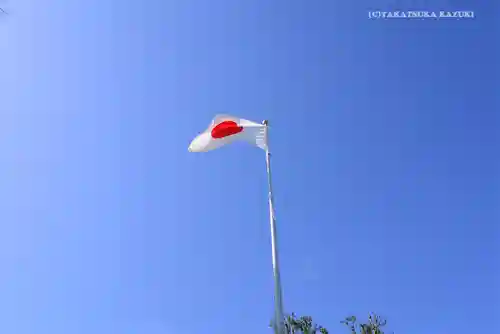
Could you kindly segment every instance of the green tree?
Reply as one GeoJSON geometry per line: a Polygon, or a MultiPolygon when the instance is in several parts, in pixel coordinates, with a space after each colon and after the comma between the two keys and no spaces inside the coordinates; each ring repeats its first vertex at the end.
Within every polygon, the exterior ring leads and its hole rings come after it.
{"type": "MultiPolygon", "coordinates": [[[[284,322],[287,334],[327,334],[329,333],[327,329],[315,323],[311,316],[304,316],[298,317],[293,313],[285,318],[284,322]]],[[[344,320],[340,322],[349,328],[351,334],[384,334],[383,328],[386,324],[386,321],[379,316],[375,315],[369,315],[367,323],[358,323],[355,316],[348,317],[344,320]]]]}
{"type": "Polygon", "coordinates": [[[306,316],[298,317],[293,313],[291,315],[286,317],[284,322],[287,334],[297,334],[301,333],[306,334],[317,334],[315,333],[324,334],[328,334],[327,329],[319,325],[315,324],[310,316],[306,316]]]}
{"type": "Polygon", "coordinates": [[[355,316],[347,317],[344,321],[340,322],[344,324],[351,330],[351,334],[384,334],[383,328],[387,323],[385,319],[383,319],[379,316],[371,314],[373,315],[369,315],[368,322],[359,324],[357,323],[357,319],[355,316]]]}

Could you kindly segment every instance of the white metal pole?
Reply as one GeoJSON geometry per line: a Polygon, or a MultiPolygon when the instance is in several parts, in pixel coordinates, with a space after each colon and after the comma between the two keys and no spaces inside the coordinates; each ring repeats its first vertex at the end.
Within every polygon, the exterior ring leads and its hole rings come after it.
{"type": "Polygon", "coordinates": [[[268,196],[269,206],[270,222],[271,236],[272,258],[274,282],[274,289],[275,313],[274,326],[276,334],[285,334],[284,319],[281,284],[278,253],[277,238],[277,231],[273,203],[273,195],[271,171],[270,160],[271,154],[269,148],[268,132],[269,128],[267,119],[263,123],[266,127],[266,162],[268,182],[268,187],[269,191],[268,196]]]}

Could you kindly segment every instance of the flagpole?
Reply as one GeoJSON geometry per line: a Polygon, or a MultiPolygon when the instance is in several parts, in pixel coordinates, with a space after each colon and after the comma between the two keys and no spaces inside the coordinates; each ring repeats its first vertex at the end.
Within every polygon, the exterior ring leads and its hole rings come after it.
{"type": "Polygon", "coordinates": [[[272,180],[270,159],[271,155],[269,148],[268,137],[269,123],[266,119],[263,123],[266,127],[266,164],[268,184],[268,196],[269,208],[270,222],[271,236],[272,258],[274,282],[274,290],[275,311],[274,328],[276,334],[285,334],[284,325],[284,320],[282,296],[281,281],[280,275],[277,242],[277,232],[273,201],[273,197],[272,180]]]}

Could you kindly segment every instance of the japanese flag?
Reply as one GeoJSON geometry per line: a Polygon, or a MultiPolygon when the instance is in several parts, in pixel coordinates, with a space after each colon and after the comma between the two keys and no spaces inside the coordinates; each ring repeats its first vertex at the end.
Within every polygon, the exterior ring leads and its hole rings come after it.
{"type": "Polygon", "coordinates": [[[258,123],[236,117],[227,115],[217,115],[213,120],[211,125],[202,133],[195,138],[191,143],[188,149],[191,152],[205,152],[210,151],[235,141],[244,141],[266,150],[267,148],[267,125],[258,123]]]}

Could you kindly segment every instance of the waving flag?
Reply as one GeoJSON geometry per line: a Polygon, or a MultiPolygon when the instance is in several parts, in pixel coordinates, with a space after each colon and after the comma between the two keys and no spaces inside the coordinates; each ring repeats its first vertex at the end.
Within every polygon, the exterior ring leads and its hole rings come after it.
{"type": "Polygon", "coordinates": [[[191,152],[206,152],[236,141],[244,141],[256,146],[264,150],[267,150],[266,125],[228,115],[217,115],[212,122],[208,129],[196,137],[191,143],[188,149],[191,152]]]}
{"type": "Polygon", "coordinates": [[[273,205],[270,159],[271,155],[268,145],[268,121],[265,121],[261,124],[229,115],[217,115],[212,122],[208,129],[196,137],[191,143],[188,149],[191,152],[207,152],[236,141],[245,141],[262,149],[265,150],[266,164],[269,192],[268,194],[270,226],[271,230],[271,244],[275,294],[275,314],[273,326],[275,329],[275,334],[285,334],[286,332],[284,323],[281,284],[277,246],[277,231],[273,205]]]}

